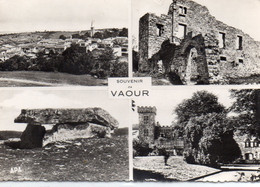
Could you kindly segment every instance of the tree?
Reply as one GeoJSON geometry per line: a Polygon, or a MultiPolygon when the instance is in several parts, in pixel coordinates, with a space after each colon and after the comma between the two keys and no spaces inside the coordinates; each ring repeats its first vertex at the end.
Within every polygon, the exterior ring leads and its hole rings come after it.
{"type": "Polygon", "coordinates": [[[128,29],[126,28],[124,28],[119,32],[119,36],[124,37],[128,37],[128,29]]]}
{"type": "Polygon", "coordinates": [[[234,129],[232,124],[227,116],[227,111],[223,105],[218,102],[218,98],[215,95],[205,91],[198,91],[189,99],[184,100],[183,102],[179,104],[175,110],[177,117],[178,122],[174,127],[174,134],[176,134],[183,137],[185,142],[184,157],[188,163],[192,163],[203,164],[217,167],[219,163],[229,163],[240,157],[241,153],[239,148],[237,144],[233,138],[233,133],[234,129]]]}
{"type": "Polygon", "coordinates": [[[72,34],[72,38],[81,39],[81,36],[78,34],[72,34]]]}
{"type": "Polygon", "coordinates": [[[153,151],[153,149],[149,147],[149,144],[139,141],[141,140],[135,139],[133,141],[133,148],[134,156],[146,156],[153,151]]]}
{"type": "Polygon", "coordinates": [[[94,38],[104,39],[103,38],[103,34],[100,32],[96,32],[93,37],[94,38]]]}
{"type": "Polygon", "coordinates": [[[60,35],[59,39],[66,40],[66,37],[64,35],[60,35]]]}
{"type": "Polygon", "coordinates": [[[186,99],[176,107],[175,112],[177,115],[178,123],[186,125],[190,118],[199,116],[204,115],[210,113],[218,113],[227,112],[224,106],[218,102],[218,98],[213,94],[206,91],[199,91],[195,93],[194,93],[192,97],[190,99],[186,99]]]}
{"type": "Polygon", "coordinates": [[[104,50],[96,56],[95,61],[95,63],[92,70],[92,74],[95,75],[100,78],[105,78],[109,76],[110,72],[110,65],[115,61],[115,57],[112,49],[108,47],[109,48],[104,48],[104,50]]]}
{"type": "Polygon", "coordinates": [[[238,114],[238,116],[234,117],[235,123],[237,127],[238,128],[245,131],[245,132],[259,137],[260,135],[260,129],[259,125],[260,121],[260,90],[246,89],[242,89],[240,90],[231,90],[231,98],[235,99],[234,103],[232,105],[229,109],[229,110],[238,114]]]}
{"type": "Polygon", "coordinates": [[[241,152],[238,145],[233,138],[233,132],[234,128],[230,124],[226,114],[222,113],[211,113],[197,117],[191,118],[185,129],[184,135],[185,145],[184,156],[185,160],[189,163],[196,163],[200,164],[209,165],[215,167],[222,163],[231,163],[241,156],[241,152]]]}
{"type": "Polygon", "coordinates": [[[118,62],[118,60],[117,60],[113,62],[112,62],[110,66],[111,67],[110,70],[110,77],[127,77],[128,75],[128,63],[122,62],[118,62]]]}

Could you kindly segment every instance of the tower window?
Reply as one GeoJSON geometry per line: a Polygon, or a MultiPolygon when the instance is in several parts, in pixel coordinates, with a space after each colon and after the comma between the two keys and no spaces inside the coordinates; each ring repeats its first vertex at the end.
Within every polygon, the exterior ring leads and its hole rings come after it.
{"type": "Polygon", "coordinates": [[[178,32],[176,36],[181,39],[183,39],[186,35],[187,26],[183,24],[179,24],[178,31],[178,32]]]}
{"type": "Polygon", "coordinates": [[[243,39],[242,36],[237,36],[236,47],[238,50],[242,50],[243,46],[242,47],[243,43],[243,39]]]}
{"type": "Polygon", "coordinates": [[[179,6],[179,13],[180,15],[184,15],[184,17],[187,13],[187,8],[182,6],[179,6]]]}
{"type": "Polygon", "coordinates": [[[219,48],[225,48],[225,33],[219,32],[219,48]]]}
{"type": "Polygon", "coordinates": [[[225,56],[221,56],[220,59],[220,61],[227,61],[226,57],[225,56]]]}
{"type": "Polygon", "coordinates": [[[144,116],[144,122],[146,125],[149,121],[149,116],[144,116]]]}
{"type": "Polygon", "coordinates": [[[162,36],[164,32],[164,26],[161,24],[156,24],[157,29],[156,33],[157,31],[157,36],[162,36]]]}
{"type": "Polygon", "coordinates": [[[144,129],[144,136],[148,136],[149,132],[148,129],[144,129]]]}

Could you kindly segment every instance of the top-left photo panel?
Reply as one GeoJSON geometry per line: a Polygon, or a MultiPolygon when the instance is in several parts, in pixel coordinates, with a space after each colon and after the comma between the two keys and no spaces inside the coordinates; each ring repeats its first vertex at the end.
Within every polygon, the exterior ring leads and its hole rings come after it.
{"type": "Polygon", "coordinates": [[[56,0],[0,0],[0,87],[21,87],[44,86],[106,86],[108,77],[128,77],[128,14],[129,2],[126,0],[56,0]]]}

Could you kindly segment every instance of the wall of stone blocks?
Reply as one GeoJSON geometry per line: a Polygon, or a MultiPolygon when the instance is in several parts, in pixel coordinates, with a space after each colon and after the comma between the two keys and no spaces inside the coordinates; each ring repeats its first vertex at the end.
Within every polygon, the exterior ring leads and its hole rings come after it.
{"type": "Polygon", "coordinates": [[[230,78],[247,77],[254,74],[260,74],[260,42],[254,41],[251,37],[240,30],[216,20],[216,18],[210,14],[209,10],[204,6],[190,0],[177,0],[174,12],[171,4],[168,15],[157,16],[149,13],[143,16],[140,20],[140,25],[139,46],[141,71],[148,71],[149,69],[148,60],[160,50],[161,44],[166,40],[174,41],[176,45],[180,45],[182,43],[180,39],[176,39],[178,35],[179,25],[180,24],[186,25],[186,33],[192,33],[192,37],[196,36],[201,34],[204,39],[205,45],[205,53],[209,78],[209,83],[214,84],[222,84],[230,78]],[[219,48],[219,34],[220,32],[225,34],[225,48],[219,48]],[[156,24],[164,25],[164,32],[161,37],[156,35],[156,24]],[[242,50],[237,49],[236,43],[237,41],[237,36],[241,36],[243,41],[242,44],[242,50]],[[180,14],[179,6],[185,7],[187,11],[186,14],[180,14]]]}

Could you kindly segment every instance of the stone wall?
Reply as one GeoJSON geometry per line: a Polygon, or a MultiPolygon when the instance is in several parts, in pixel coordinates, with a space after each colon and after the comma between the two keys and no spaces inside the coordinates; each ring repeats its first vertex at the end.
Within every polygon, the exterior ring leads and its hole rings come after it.
{"type": "Polygon", "coordinates": [[[154,14],[147,13],[140,19],[139,24],[139,45],[140,61],[140,65],[139,67],[141,71],[147,71],[149,70],[149,66],[148,61],[152,56],[160,50],[161,46],[161,44],[171,36],[171,16],[165,15],[161,15],[161,17],[157,16],[154,14]],[[161,27],[161,31],[159,35],[159,32],[159,31],[161,27]]]}
{"type": "Polygon", "coordinates": [[[180,38],[180,34],[179,29],[185,27],[186,33],[192,33],[192,38],[200,34],[204,39],[206,60],[208,68],[207,70],[209,75],[209,83],[216,84],[225,83],[229,78],[246,77],[255,74],[260,74],[260,48],[259,42],[254,41],[249,35],[244,33],[240,30],[218,21],[215,17],[211,15],[208,9],[204,6],[190,0],[176,0],[176,5],[172,4],[169,9],[168,15],[161,15],[160,17],[153,14],[147,14],[140,19],[140,35],[139,46],[141,71],[146,70],[149,59],[154,54],[158,52],[162,43],[166,40],[169,40],[177,45],[182,43],[183,38],[180,38]],[[158,24],[163,25],[165,29],[162,35],[158,36],[156,32],[158,24]],[[242,38],[242,46],[239,50],[237,44],[238,36],[242,38]],[[145,64],[145,68],[142,68],[142,64],[145,64]],[[224,42],[219,38],[222,37],[224,42]]]}

